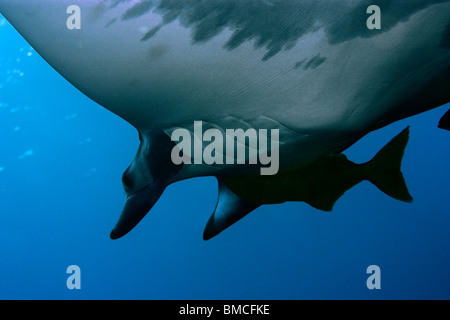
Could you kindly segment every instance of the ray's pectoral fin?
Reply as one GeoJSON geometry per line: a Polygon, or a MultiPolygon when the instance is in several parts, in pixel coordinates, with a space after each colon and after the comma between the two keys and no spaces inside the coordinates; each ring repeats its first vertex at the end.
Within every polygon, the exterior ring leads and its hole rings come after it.
{"type": "Polygon", "coordinates": [[[214,211],[208,221],[204,231],[203,238],[205,240],[209,240],[244,217],[259,206],[259,204],[253,204],[244,200],[230,189],[222,178],[218,178],[219,186],[219,197],[214,211]]]}
{"type": "Polygon", "coordinates": [[[165,186],[160,183],[153,183],[136,192],[127,196],[126,202],[118,221],[110,234],[110,239],[117,239],[123,236],[133,229],[144,217],[147,214],[163,193],[165,186]]]}
{"type": "Polygon", "coordinates": [[[126,202],[118,221],[110,235],[111,239],[117,239],[125,235],[135,227],[151,209],[160,197],[167,185],[167,180],[181,169],[182,165],[175,165],[171,160],[170,155],[175,144],[162,130],[144,135],[139,135],[141,143],[135,158],[132,163],[123,174],[122,180],[127,197],[126,202]]]}
{"type": "Polygon", "coordinates": [[[438,127],[442,129],[449,130],[450,130],[450,108],[443,116],[440,121],[438,127]]]}
{"type": "Polygon", "coordinates": [[[413,199],[408,190],[401,169],[401,164],[405,148],[409,139],[409,127],[407,127],[378,152],[372,160],[362,165],[364,171],[367,179],[380,189],[383,192],[395,199],[407,202],[411,202],[413,199]]]}

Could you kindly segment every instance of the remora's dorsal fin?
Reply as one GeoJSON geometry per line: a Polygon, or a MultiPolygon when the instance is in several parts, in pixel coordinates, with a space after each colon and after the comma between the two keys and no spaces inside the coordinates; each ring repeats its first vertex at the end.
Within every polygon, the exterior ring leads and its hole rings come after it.
{"type": "Polygon", "coordinates": [[[409,126],[395,137],[385,146],[378,152],[372,160],[362,166],[367,179],[380,189],[381,191],[394,198],[401,201],[410,202],[413,200],[408,190],[403,176],[401,170],[401,163],[403,156],[409,137],[409,126]]]}
{"type": "Polygon", "coordinates": [[[250,203],[243,200],[239,196],[232,192],[221,178],[218,178],[219,186],[219,195],[215,210],[209,219],[205,228],[203,236],[203,240],[208,240],[215,236],[239,220],[258,207],[259,205],[250,203]]]}
{"type": "Polygon", "coordinates": [[[450,130],[450,108],[443,116],[440,121],[438,127],[442,129],[449,130],[450,130]]]}

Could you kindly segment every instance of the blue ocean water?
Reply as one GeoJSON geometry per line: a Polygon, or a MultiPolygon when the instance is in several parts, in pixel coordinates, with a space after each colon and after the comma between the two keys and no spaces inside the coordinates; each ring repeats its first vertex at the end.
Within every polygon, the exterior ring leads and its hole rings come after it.
{"type": "Polygon", "coordinates": [[[404,176],[414,200],[412,204],[400,202],[388,197],[368,182],[364,182],[349,191],[339,200],[331,213],[321,212],[304,203],[263,206],[215,238],[206,242],[202,240],[203,229],[216,203],[217,187],[215,178],[198,178],[171,185],[147,217],[131,232],[121,240],[110,241],[109,234],[119,215],[124,202],[121,175],[132,160],[138,146],[137,132],[124,121],[84,96],[50,67],[0,15],[0,170],[0,299],[450,299],[450,254],[449,145],[450,133],[435,127],[450,105],[446,105],[423,114],[401,121],[368,135],[344,153],[353,161],[359,163],[367,161],[394,136],[410,124],[411,134],[402,165],[404,176]],[[381,269],[381,290],[368,290],[366,268],[375,264],[381,269]],[[81,271],[81,289],[68,290],[66,268],[77,264],[81,271]]]}

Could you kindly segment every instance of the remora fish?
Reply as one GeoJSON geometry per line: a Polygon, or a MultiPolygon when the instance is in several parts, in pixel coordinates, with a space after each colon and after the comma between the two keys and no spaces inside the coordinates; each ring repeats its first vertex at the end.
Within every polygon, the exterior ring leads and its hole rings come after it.
{"type": "MultiPolygon", "coordinates": [[[[331,155],[339,154],[369,132],[401,119],[450,102],[450,0],[420,1],[405,1],[249,0],[141,0],[0,0],[0,11],[46,61],[77,88],[98,103],[126,120],[138,130],[141,143],[134,161],[122,176],[127,199],[119,220],[111,233],[111,239],[119,238],[131,230],[149,211],[169,184],[192,177],[211,175],[221,179],[242,177],[241,185],[247,181],[246,176],[258,173],[256,166],[232,165],[175,165],[169,156],[174,145],[169,134],[177,128],[191,128],[193,121],[202,121],[207,126],[221,129],[278,129],[280,138],[280,173],[312,165],[331,155]],[[381,29],[368,29],[367,7],[378,3],[381,11],[381,29]],[[79,19],[78,28],[69,28],[74,19],[79,19]]],[[[216,209],[232,206],[236,195],[219,183],[221,197],[216,209]]],[[[245,210],[237,206],[231,213],[241,217],[245,210]]],[[[223,224],[217,230],[222,230],[229,225],[223,224]]]]}
{"type": "Polygon", "coordinates": [[[331,211],[335,203],[345,192],[364,180],[370,181],[382,191],[395,199],[411,203],[412,198],[408,190],[401,172],[401,162],[408,139],[409,131],[409,126],[399,134],[380,150],[371,161],[363,164],[357,164],[350,162],[344,154],[329,155],[309,165],[272,176],[263,176],[259,175],[239,178],[230,177],[219,179],[220,189],[219,200],[215,211],[209,220],[205,229],[204,240],[210,239],[261,205],[282,203],[288,201],[303,201],[320,210],[331,211]],[[221,198],[226,198],[227,205],[221,204],[221,198]]]}

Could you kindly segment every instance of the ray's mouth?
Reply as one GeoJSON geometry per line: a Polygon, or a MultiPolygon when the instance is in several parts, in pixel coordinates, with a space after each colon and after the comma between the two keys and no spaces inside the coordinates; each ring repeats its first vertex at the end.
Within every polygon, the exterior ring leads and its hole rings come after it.
{"type": "Polygon", "coordinates": [[[149,187],[153,183],[150,183],[141,188],[136,191],[133,191],[133,192],[126,195],[126,201],[130,200],[130,199],[149,187]]]}

